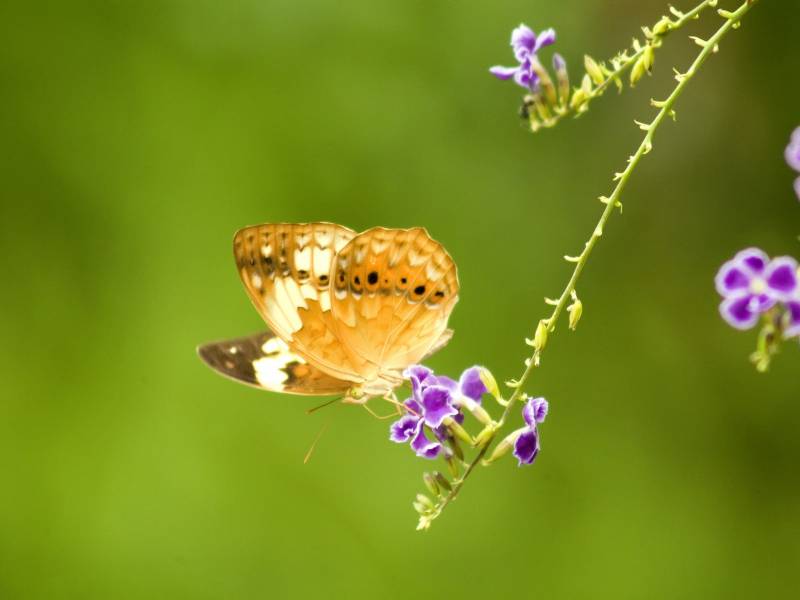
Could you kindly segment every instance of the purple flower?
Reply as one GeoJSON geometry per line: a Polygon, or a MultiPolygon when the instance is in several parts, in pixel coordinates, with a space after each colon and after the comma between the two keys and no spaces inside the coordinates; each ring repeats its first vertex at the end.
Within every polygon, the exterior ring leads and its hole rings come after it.
{"type": "MultiPolygon", "coordinates": [[[[793,131],[790,142],[785,151],[785,158],[788,165],[796,171],[800,172],[800,126],[793,131]]],[[[800,198],[800,176],[794,181],[794,188],[799,200],[800,198]]]]}
{"type": "Polygon", "coordinates": [[[537,425],[545,420],[548,410],[548,402],[543,398],[534,398],[529,400],[524,407],[522,413],[526,426],[521,432],[517,438],[514,444],[513,454],[518,460],[520,466],[532,464],[540,450],[539,438],[538,434],[537,425]]]}
{"type": "Polygon", "coordinates": [[[433,371],[421,365],[413,365],[406,369],[403,374],[411,382],[412,396],[403,403],[408,412],[390,426],[390,440],[397,443],[409,443],[418,456],[434,459],[442,450],[442,444],[447,438],[447,431],[444,423],[449,418],[460,424],[465,419],[458,407],[463,405],[465,401],[479,403],[487,389],[481,377],[482,367],[474,366],[464,371],[458,381],[445,376],[436,376],[433,371]],[[430,441],[426,435],[425,428],[429,429],[440,442],[430,441]]]}
{"type": "Polygon", "coordinates": [[[723,265],[715,278],[716,289],[723,298],[720,308],[721,315],[732,326],[738,329],[750,329],[757,323],[760,315],[770,309],[779,301],[788,301],[798,288],[797,262],[789,257],[778,257],[771,261],[763,251],[755,248],[749,248],[738,253],[734,258],[723,265]]]}
{"type": "Polygon", "coordinates": [[[538,83],[538,77],[534,71],[532,65],[539,50],[555,42],[556,34],[552,28],[542,31],[538,36],[526,25],[522,24],[513,30],[511,37],[511,44],[515,57],[519,64],[513,67],[496,66],[490,67],[490,72],[501,80],[513,79],[519,85],[529,90],[534,91],[538,83]]]}

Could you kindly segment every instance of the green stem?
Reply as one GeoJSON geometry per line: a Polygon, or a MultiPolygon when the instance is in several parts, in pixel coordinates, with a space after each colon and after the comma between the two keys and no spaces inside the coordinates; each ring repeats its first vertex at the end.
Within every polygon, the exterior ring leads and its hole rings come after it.
{"type": "Polygon", "coordinates": [[[623,54],[624,58],[613,71],[608,74],[606,78],[588,92],[585,99],[580,108],[576,107],[565,107],[561,112],[557,112],[548,122],[548,126],[553,126],[563,118],[572,114],[581,115],[591,101],[601,96],[613,82],[618,81],[624,73],[633,67],[642,56],[648,47],[656,48],[660,47],[663,40],[668,34],[681,28],[691,21],[696,20],[705,9],[717,6],[718,0],[704,0],[686,13],[674,11],[675,20],[669,20],[665,29],[651,35],[644,46],[639,47],[630,57],[623,54]]]}
{"type": "MultiPolygon", "coordinates": [[[[640,125],[647,132],[635,153],[630,157],[626,169],[615,177],[617,184],[609,197],[604,199],[605,207],[583,251],[574,261],[575,266],[568,282],[561,294],[549,317],[543,320],[549,332],[553,332],[558,321],[568,303],[592,251],[602,235],[605,227],[615,208],[621,205],[619,200],[633,172],[643,156],[652,149],[652,142],[655,132],[667,116],[673,115],[674,105],[698,70],[712,53],[716,52],[719,43],[730,30],[738,26],[741,19],[757,0],[747,0],[735,12],[726,14],[724,24],[704,43],[700,52],[686,73],[676,74],[678,83],[666,101],[653,103],[660,109],[650,125],[640,125]]],[[[515,384],[515,388],[493,433],[487,437],[478,454],[469,464],[465,472],[453,485],[452,489],[438,504],[434,512],[423,519],[427,519],[428,523],[437,517],[445,507],[457,497],[467,478],[486,453],[498,431],[505,423],[512,409],[521,397],[523,387],[539,363],[542,347],[538,347],[526,362],[526,368],[515,384]]]]}

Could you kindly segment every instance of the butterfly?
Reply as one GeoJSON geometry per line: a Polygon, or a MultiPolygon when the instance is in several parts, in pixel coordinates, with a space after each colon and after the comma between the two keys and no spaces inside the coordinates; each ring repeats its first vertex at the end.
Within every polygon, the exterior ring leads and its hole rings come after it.
{"type": "Polygon", "coordinates": [[[298,224],[264,224],[242,228],[234,235],[233,248],[238,272],[251,301],[270,329],[254,335],[200,345],[197,353],[214,371],[245,384],[271,391],[314,396],[343,394],[345,401],[364,402],[371,397],[388,395],[403,382],[403,370],[442,348],[454,334],[446,325],[458,298],[459,286],[456,264],[443,247],[422,228],[396,229],[377,227],[358,233],[341,225],[321,222],[298,224]]]}

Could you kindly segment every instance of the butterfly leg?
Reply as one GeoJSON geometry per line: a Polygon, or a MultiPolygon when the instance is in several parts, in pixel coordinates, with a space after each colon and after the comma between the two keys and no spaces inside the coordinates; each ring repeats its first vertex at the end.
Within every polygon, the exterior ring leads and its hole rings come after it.
{"type": "Polygon", "coordinates": [[[379,415],[372,410],[366,403],[362,404],[362,405],[368,413],[374,417],[379,420],[384,420],[397,417],[401,415],[402,411],[400,407],[396,405],[394,408],[395,409],[392,413],[385,415],[379,415]]]}

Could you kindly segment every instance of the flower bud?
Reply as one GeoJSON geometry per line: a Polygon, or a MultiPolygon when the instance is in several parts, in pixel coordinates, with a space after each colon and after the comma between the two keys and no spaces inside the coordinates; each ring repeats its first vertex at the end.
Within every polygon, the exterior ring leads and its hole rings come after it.
{"type": "Polygon", "coordinates": [[[631,85],[635,85],[645,74],[651,71],[654,61],[654,50],[652,46],[646,45],[641,55],[632,68],[630,79],[631,85]]]}
{"type": "Polygon", "coordinates": [[[497,430],[496,424],[494,425],[486,426],[476,437],[476,445],[478,448],[482,448],[490,443],[497,430]]]}
{"type": "Polygon", "coordinates": [[[424,494],[416,494],[416,501],[430,511],[434,508],[434,504],[432,500],[424,494]]]}
{"type": "Polygon", "coordinates": [[[573,301],[571,305],[566,308],[569,314],[569,329],[573,331],[575,330],[580,319],[582,315],[583,307],[582,303],[575,294],[573,301]]]}
{"type": "Polygon", "coordinates": [[[463,451],[457,439],[452,435],[449,435],[447,440],[449,444],[453,454],[460,460],[464,459],[463,451]]]}
{"type": "Polygon", "coordinates": [[[501,397],[498,385],[495,379],[490,371],[484,367],[481,367],[479,373],[480,378],[487,390],[489,394],[496,398],[500,398],[501,397]]]}
{"type": "Polygon", "coordinates": [[[559,104],[565,107],[569,99],[570,86],[569,83],[569,77],[565,61],[561,55],[556,52],[553,56],[553,67],[556,73],[558,88],[559,104]]]}
{"type": "Polygon", "coordinates": [[[652,32],[653,36],[662,36],[670,30],[671,26],[671,21],[668,17],[664,16],[657,22],[653,28],[652,32]]]}
{"type": "Polygon", "coordinates": [[[458,460],[453,453],[447,452],[445,455],[445,461],[448,467],[448,469],[453,479],[457,479],[460,475],[460,471],[459,467],[458,460]]]}
{"type": "Polygon", "coordinates": [[[514,446],[517,440],[528,428],[524,427],[514,431],[508,435],[496,445],[491,455],[482,462],[487,465],[488,465],[507,454],[514,446]]]}
{"type": "Polygon", "coordinates": [[[423,480],[426,486],[434,496],[439,496],[440,492],[439,486],[434,476],[427,472],[423,473],[423,480]]]}
{"type": "Polygon", "coordinates": [[[585,104],[588,98],[586,93],[580,88],[575,90],[572,96],[570,103],[570,107],[574,110],[581,112],[585,109],[585,104]]]}
{"type": "Polygon", "coordinates": [[[540,320],[537,327],[532,344],[535,350],[541,351],[545,348],[547,341],[549,333],[547,324],[545,320],[540,320]]]}
{"type": "Polygon", "coordinates": [[[537,76],[544,97],[550,106],[555,106],[557,102],[556,90],[550,75],[535,55],[531,55],[531,67],[537,76]]]}
{"type": "Polygon", "coordinates": [[[451,417],[448,417],[444,419],[443,423],[454,436],[459,439],[470,445],[473,445],[474,441],[471,435],[459,424],[451,417]]]}
{"type": "Polygon", "coordinates": [[[599,85],[603,83],[605,79],[605,77],[601,69],[594,59],[592,59],[589,55],[585,55],[584,60],[585,67],[587,72],[595,84],[599,85]]]}
{"type": "Polygon", "coordinates": [[[452,491],[452,487],[449,481],[439,472],[435,471],[433,475],[436,481],[441,488],[448,491],[452,491]]]}

